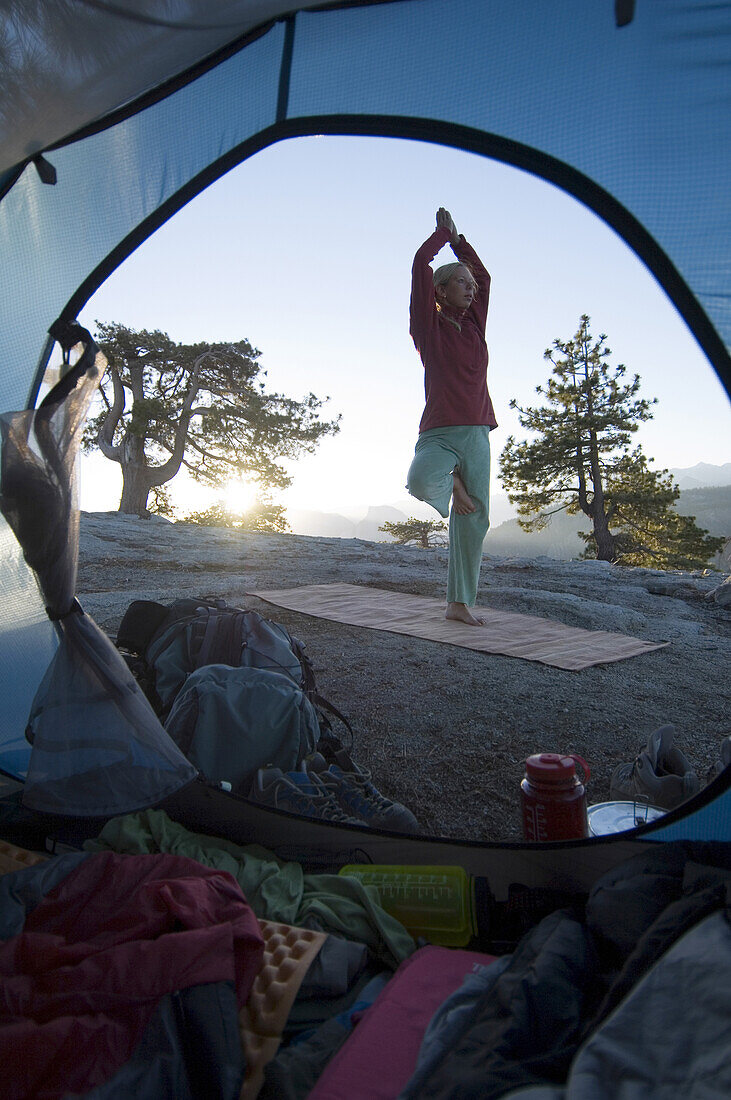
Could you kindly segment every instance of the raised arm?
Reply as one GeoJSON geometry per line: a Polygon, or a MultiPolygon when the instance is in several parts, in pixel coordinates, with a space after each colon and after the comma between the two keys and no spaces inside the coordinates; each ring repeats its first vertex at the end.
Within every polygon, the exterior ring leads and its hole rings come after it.
{"type": "Polygon", "coordinates": [[[418,350],[423,349],[430,333],[438,323],[438,316],[436,311],[432,270],[430,262],[450,239],[450,232],[446,226],[438,226],[431,235],[418,249],[413,261],[410,309],[410,333],[418,350]]]}

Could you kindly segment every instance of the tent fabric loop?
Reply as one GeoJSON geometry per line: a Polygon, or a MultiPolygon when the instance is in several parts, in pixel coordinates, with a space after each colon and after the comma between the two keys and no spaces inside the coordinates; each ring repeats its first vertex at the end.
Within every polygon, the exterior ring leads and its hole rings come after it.
{"type": "Polygon", "coordinates": [[[86,351],[90,353],[93,347],[94,353],[99,352],[90,334],[77,320],[60,317],[48,328],[49,335],[61,346],[66,356],[77,344],[83,344],[86,351]]]}
{"type": "Polygon", "coordinates": [[[75,596],[70,607],[66,612],[55,612],[51,607],[46,607],[46,612],[49,619],[53,622],[61,621],[71,615],[76,614],[84,614],[83,608],[75,596]]]}
{"type": "Polygon", "coordinates": [[[635,0],[615,0],[615,19],[617,28],[621,28],[630,24],[634,18],[635,12],[635,0]]]}
{"type": "Polygon", "coordinates": [[[42,182],[47,185],[55,185],[57,182],[57,170],[43,155],[39,154],[33,158],[33,163],[42,182]]]}

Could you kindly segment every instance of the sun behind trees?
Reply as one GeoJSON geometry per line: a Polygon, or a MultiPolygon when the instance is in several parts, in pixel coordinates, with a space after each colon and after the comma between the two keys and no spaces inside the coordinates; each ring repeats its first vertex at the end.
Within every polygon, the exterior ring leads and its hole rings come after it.
{"type": "Polygon", "coordinates": [[[266,391],[258,358],[261,353],[244,340],[233,343],[176,344],[165,332],[134,331],[120,323],[97,323],[97,341],[109,364],[100,386],[101,410],[87,421],[81,446],[87,453],[98,446],[104,456],[120,464],[124,478],[119,512],[146,515],[150,493],[169,483],[183,467],[196,482],[215,487],[236,475],[252,479],[267,490],[286,488],[292,481],[278,461],[314,452],[321,437],[338,432],[340,417],[324,422],[318,414],[325,401],[310,393],[301,401],[266,391]]]}
{"type": "Polygon", "coordinates": [[[667,470],[652,471],[640,445],[630,450],[631,438],[641,423],[651,419],[654,400],[639,397],[640,375],[625,381],[626,367],[607,363],[611,354],[604,333],[593,339],[588,315],[582,315],[577,333],[567,342],[556,339],[543,355],[553,366],[552,377],[535,391],[546,398],[544,406],[523,408],[511,400],[511,407],[518,409],[520,423],[534,438],[520,442],[510,435],[500,457],[501,479],[512,502],[517,505],[520,525],[526,530],[542,530],[555,512],[583,513],[591,520],[592,531],[579,533],[587,545],[583,556],[625,565],[684,570],[703,568],[725,543],[696,526],[694,517],[680,516],[673,507],[681,492],[667,470]]]}
{"type": "Polygon", "coordinates": [[[284,533],[290,530],[284,506],[261,501],[243,513],[232,512],[219,500],[205,510],[189,514],[184,517],[183,522],[212,527],[235,529],[249,533],[284,533]]]}

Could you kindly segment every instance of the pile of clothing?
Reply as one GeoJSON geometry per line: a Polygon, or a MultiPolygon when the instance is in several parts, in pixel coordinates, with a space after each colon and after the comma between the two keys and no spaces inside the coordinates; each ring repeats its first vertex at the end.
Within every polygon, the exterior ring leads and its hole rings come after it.
{"type": "Polygon", "coordinates": [[[487,940],[459,950],[418,943],[380,906],[377,892],[350,876],[306,873],[298,863],[284,863],[266,850],[189,832],[158,810],[112,819],[85,851],[66,853],[0,876],[0,1040],[4,1097],[155,1098],[249,1100],[367,1100],[395,1098],[520,1096],[522,1100],[731,1095],[731,1065],[727,1057],[727,1022],[731,1014],[731,844],[657,843],[601,876],[587,898],[549,913],[507,950],[492,955],[487,940]]]}

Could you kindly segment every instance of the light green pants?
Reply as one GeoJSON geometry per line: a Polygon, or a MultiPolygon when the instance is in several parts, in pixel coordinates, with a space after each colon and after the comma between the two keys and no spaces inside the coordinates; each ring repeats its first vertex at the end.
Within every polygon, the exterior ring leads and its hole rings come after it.
{"type": "Polygon", "coordinates": [[[451,426],[427,430],[420,434],[407,478],[407,488],[410,495],[431,505],[445,518],[449,515],[449,549],[447,601],[475,605],[484,541],[489,525],[490,429],[485,426],[451,426]],[[461,515],[449,510],[453,484],[452,471],[456,468],[476,508],[473,513],[461,515]]]}

